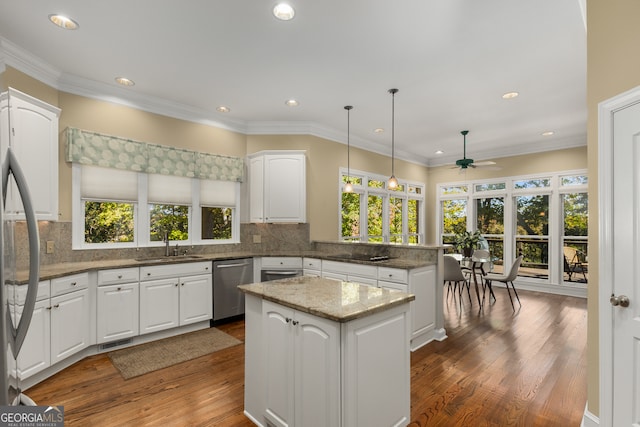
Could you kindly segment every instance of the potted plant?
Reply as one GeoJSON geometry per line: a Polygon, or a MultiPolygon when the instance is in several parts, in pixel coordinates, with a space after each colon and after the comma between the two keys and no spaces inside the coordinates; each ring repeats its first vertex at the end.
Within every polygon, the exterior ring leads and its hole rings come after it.
{"type": "Polygon", "coordinates": [[[472,233],[468,231],[464,231],[463,233],[456,235],[454,246],[466,257],[470,257],[480,241],[481,235],[480,231],[476,229],[476,231],[472,233]]]}

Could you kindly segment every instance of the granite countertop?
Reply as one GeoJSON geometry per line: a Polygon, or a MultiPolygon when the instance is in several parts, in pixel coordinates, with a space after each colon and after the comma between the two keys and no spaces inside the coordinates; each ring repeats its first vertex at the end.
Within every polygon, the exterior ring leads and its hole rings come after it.
{"type": "Polygon", "coordinates": [[[347,282],[315,277],[306,277],[302,276],[285,279],[237,286],[244,292],[304,312],[339,322],[346,322],[373,314],[415,300],[415,296],[401,291],[389,289],[372,287],[351,282],[347,282]]]}
{"type": "MultiPolygon", "coordinates": [[[[229,252],[223,253],[165,257],[165,256],[156,257],[124,259],[100,260],[40,265],[40,280],[48,280],[84,272],[118,268],[150,266],[179,263],[223,260],[256,257],[282,256],[289,257],[309,257],[335,261],[404,269],[418,268],[436,263],[432,261],[407,260],[400,258],[393,258],[383,261],[373,261],[355,258],[346,254],[328,254],[324,252],[306,251],[302,252],[282,252],[265,254],[245,252],[229,252]]],[[[16,273],[16,284],[24,284],[28,279],[28,270],[21,270],[16,273]]]]}

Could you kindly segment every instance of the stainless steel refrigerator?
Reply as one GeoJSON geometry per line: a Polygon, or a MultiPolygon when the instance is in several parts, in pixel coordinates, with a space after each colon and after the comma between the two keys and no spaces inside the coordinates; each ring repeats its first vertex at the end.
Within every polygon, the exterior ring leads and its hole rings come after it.
{"type": "Polygon", "coordinates": [[[17,359],[29,328],[36,300],[39,280],[39,242],[37,222],[26,180],[12,148],[13,125],[11,118],[11,103],[10,94],[5,91],[0,98],[0,161],[2,165],[2,195],[0,202],[0,344],[0,406],[15,405],[34,405],[34,402],[22,393],[17,359]],[[24,279],[16,275],[16,251],[15,220],[8,218],[5,210],[7,193],[17,189],[27,226],[29,267],[28,284],[23,283],[24,279]],[[17,289],[24,290],[23,286],[27,286],[26,296],[23,305],[18,306],[17,289]]]}

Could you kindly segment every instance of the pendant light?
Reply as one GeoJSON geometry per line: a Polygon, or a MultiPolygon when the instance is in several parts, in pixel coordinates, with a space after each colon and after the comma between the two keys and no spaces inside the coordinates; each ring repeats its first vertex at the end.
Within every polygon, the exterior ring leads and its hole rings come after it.
{"type": "Polygon", "coordinates": [[[353,106],[345,106],[344,109],[347,110],[347,118],[348,116],[347,125],[347,140],[348,144],[347,155],[348,170],[347,175],[347,181],[343,188],[344,193],[353,193],[353,186],[351,182],[350,171],[350,110],[353,109],[353,106]]]}
{"type": "Polygon", "coordinates": [[[392,156],[392,173],[387,183],[387,188],[394,191],[398,186],[398,181],[395,176],[394,171],[394,157],[395,145],[394,136],[395,106],[395,95],[399,90],[394,88],[387,91],[392,94],[392,148],[391,152],[392,156]]]}

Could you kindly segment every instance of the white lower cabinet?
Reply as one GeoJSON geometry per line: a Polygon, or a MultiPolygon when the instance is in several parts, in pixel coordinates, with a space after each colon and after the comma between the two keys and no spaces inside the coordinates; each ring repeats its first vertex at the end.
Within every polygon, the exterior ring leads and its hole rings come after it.
{"type": "Polygon", "coordinates": [[[266,392],[266,405],[265,416],[272,425],[280,427],[291,426],[324,426],[331,427],[340,425],[340,330],[339,323],[300,312],[265,300],[263,305],[264,349],[266,392]]]}
{"type": "Polygon", "coordinates": [[[146,267],[140,267],[140,334],[144,334],[158,331],[211,319],[213,315],[211,262],[192,263],[146,267]]]}
{"type": "Polygon", "coordinates": [[[91,326],[94,322],[90,322],[91,310],[88,285],[88,274],[85,273],[58,279],[51,279],[52,294],[67,292],[51,298],[51,317],[50,321],[51,331],[51,364],[54,364],[78,352],[91,345],[91,326]]]}
{"type": "Polygon", "coordinates": [[[137,282],[135,283],[129,283],[104,286],[99,286],[97,290],[97,343],[99,344],[129,338],[138,335],[139,329],[139,286],[137,282]]]}
{"type": "MultiPolygon", "coordinates": [[[[17,366],[20,378],[27,378],[45,369],[50,366],[51,362],[50,327],[51,311],[50,300],[47,294],[47,298],[36,301],[30,325],[18,357],[17,366]]],[[[21,316],[22,309],[21,305],[18,312],[21,316]]],[[[47,288],[50,282],[46,281],[47,288]]]]}
{"type": "Polygon", "coordinates": [[[135,267],[109,270],[102,270],[98,272],[97,303],[97,343],[100,344],[130,338],[138,335],[139,331],[139,269],[135,267]]]}
{"type": "MultiPolygon", "coordinates": [[[[40,282],[37,300],[34,309],[29,329],[19,355],[17,366],[20,378],[25,379],[86,348],[93,344],[91,330],[91,309],[88,273],[84,273],[51,280],[40,282]]],[[[18,296],[18,310],[21,314],[23,301],[18,296]]],[[[26,292],[26,286],[19,286],[18,292],[26,292]]]]}
{"type": "Polygon", "coordinates": [[[378,287],[377,271],[377,267],[375,266],[342,262],[334,261],[322,261],[322,277],[337,280],[353,282],[375,287],[378,287]]]}

